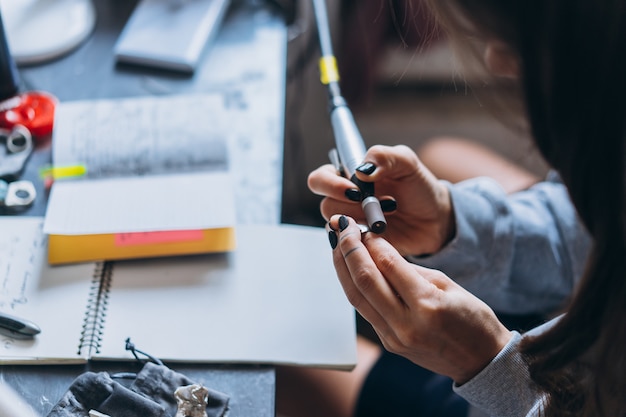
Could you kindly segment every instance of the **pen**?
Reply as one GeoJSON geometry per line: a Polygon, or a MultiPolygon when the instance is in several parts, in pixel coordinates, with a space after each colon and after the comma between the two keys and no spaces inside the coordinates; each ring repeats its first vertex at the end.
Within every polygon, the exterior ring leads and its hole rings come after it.
{"type": "Polygon", "coordinates": [[[35,336],[41,332],[40,328],[34,323],[19,317],[14,316],[0,311],[0,332],[15,338],[29,338],[35,336]]]}

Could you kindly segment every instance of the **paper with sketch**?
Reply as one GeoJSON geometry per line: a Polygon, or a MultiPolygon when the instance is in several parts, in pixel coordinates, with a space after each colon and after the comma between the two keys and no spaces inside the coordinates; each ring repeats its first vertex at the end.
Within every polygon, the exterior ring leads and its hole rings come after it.
{"type": "Polygon", "coordinates": [[[229,123],[222,96],[218,94],[191,94],[183,95],[137,97],[117,99],[86,100],[60,103],[56,109],[53,137],[52,160],[55,167],[78,164],[87,165],[87,179],[100,178],[142,176],[161,174],[206,171],[226,171],[228,167],[227,138],[229,123]]]}
{"type": "MultiPolygon", "coordinates": [[[[234,191],[228,156],[228,113],[224,106],[222,96],[205,94],[76,101],[61,103],[56,110],[53,137],[52,159],[54,167],[86,166],[86,176],[56,179],[51,189],[44,228],[45,233],[56,236],[72,236],[193,230],[208,230],[233,228],[235,224],[234,191]]],[[[197,239],[211,245],[206,251],[219,251],[230,246],[228,242],[217,246],[207,242],[223,238],[205,235],[197,239]]],[[[192,244],[184,240],[185,247],[172,254],[182,254],[192,244]]],[[[59,246],[54,239],[50,241],[51,251],[59,246]]],[[[169,249],[161,247],[162,251],[153,255],[165,255],[169,249]]],[[[145,252],[127,257],[144,256],[145,252]]],[[[100,249],[104,243],[93,243],[100,249]]],[[[115,247],[114,253],[109,259],[117,258],[115,247]]],[[[86,243],[81,241],[79,247],[84,248],[86,243]]],[[[115,242],[115,237],[111,237],[108,241],[115,242]]],[[[95,255],[87,260],[98,259],[95,255]]],[[[203,252],[199,249],[190,253],[203,252]]]]}
{"type": "Polygon", "coordinates": [[[42,231],[42,217],[24,217],[0,216],[0,280],[1,284],[0,291],[0,311],[12,314],[19,315],[23,306],[28,303],[29,288],[36,286],[35,281],[43,260],[41,248],[46,243],[42,231]]]}

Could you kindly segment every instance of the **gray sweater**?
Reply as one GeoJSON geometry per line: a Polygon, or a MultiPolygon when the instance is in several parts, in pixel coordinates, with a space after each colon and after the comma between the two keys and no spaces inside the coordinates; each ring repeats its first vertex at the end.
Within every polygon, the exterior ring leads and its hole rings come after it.
{"type": "MultiPolygon", "coordinates": [[[[477,178],[454,185],[449,185],[456,218],[457,233],[454,239],[438,253],[427,257],[408,257],[411,261],[429,267],[440,269],[499,312],[523,314],[536,313],[551,313],[562,307],[572,292],[582,273],[591,241],[586,231],[579,221],[566,189],[555,174],[550,174],[546,180],[524,191],[508,196],[497,183],[487,178],[477,178]]],[[[469,416],[485,415],[501,417],[536,416],[541,406],[542,396],[534,389],[528,374],[528,369],[519,352],[520,333],[513,332],[513,337],[509,343],[483,371],[462,386],[455,386],[454,390],[474,406],[469,416]]],[[[545,331],[545,325],[530,332],[545,331]]]]}
{"type": "MultiPolygon", "coordinates": [[[[538,391],[530,378],[527,366],[518,349],[522,337],[518,332],[514,332],[511,340],[491,362],[488,366],[472,379],[461,386],[453,385],[454,391],[468,401],[472,405],[469,416],[474,417],[484,415],[496,417],[530,416],[538,416],[543,404],[543,395],[538,391]]],[[[543,325],[531,330],[527,334],[535,334],[544,331],[559,319],[555,319],[543,325]]]]}

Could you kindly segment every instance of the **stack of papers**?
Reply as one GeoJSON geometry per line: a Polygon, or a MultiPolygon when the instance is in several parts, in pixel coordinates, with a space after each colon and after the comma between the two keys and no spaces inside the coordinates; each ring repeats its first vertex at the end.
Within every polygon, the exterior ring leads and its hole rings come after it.
{"type": "Polygon", "coordinates": [[[56,178],[51,189],[43,230],[49,235],[49,259],[50,264],[229,251],[235,247],[235,214],[234,191],[229,167],[227,130],[221,95],[180,95],[172,96],[62,102],[56,109],[52,156],[55,173],[69,167],[84,167],[81,176],[56,178]]]}

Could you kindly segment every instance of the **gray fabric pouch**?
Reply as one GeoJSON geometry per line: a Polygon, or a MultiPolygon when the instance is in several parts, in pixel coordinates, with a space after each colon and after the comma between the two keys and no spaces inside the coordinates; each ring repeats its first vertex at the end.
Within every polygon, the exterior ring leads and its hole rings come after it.
{"type": "MultiPolygon", "coordinates": [[[[172,370],[163,365],[147,362],[142,369],[133,379],[117,378],[106,372],[86,372],[77,377],[62,398],[53,408],[47,417],[88,417],[90,409],[112,417],[175,417],[177,409],[177,404],[174,392],[179,387],[195,384],[188,377],[172,370]]],[[[223,417],[227,415],[229,398],[226,394],[208,388],[208,403],[206,411],[208,417],[223,417]]]]}

